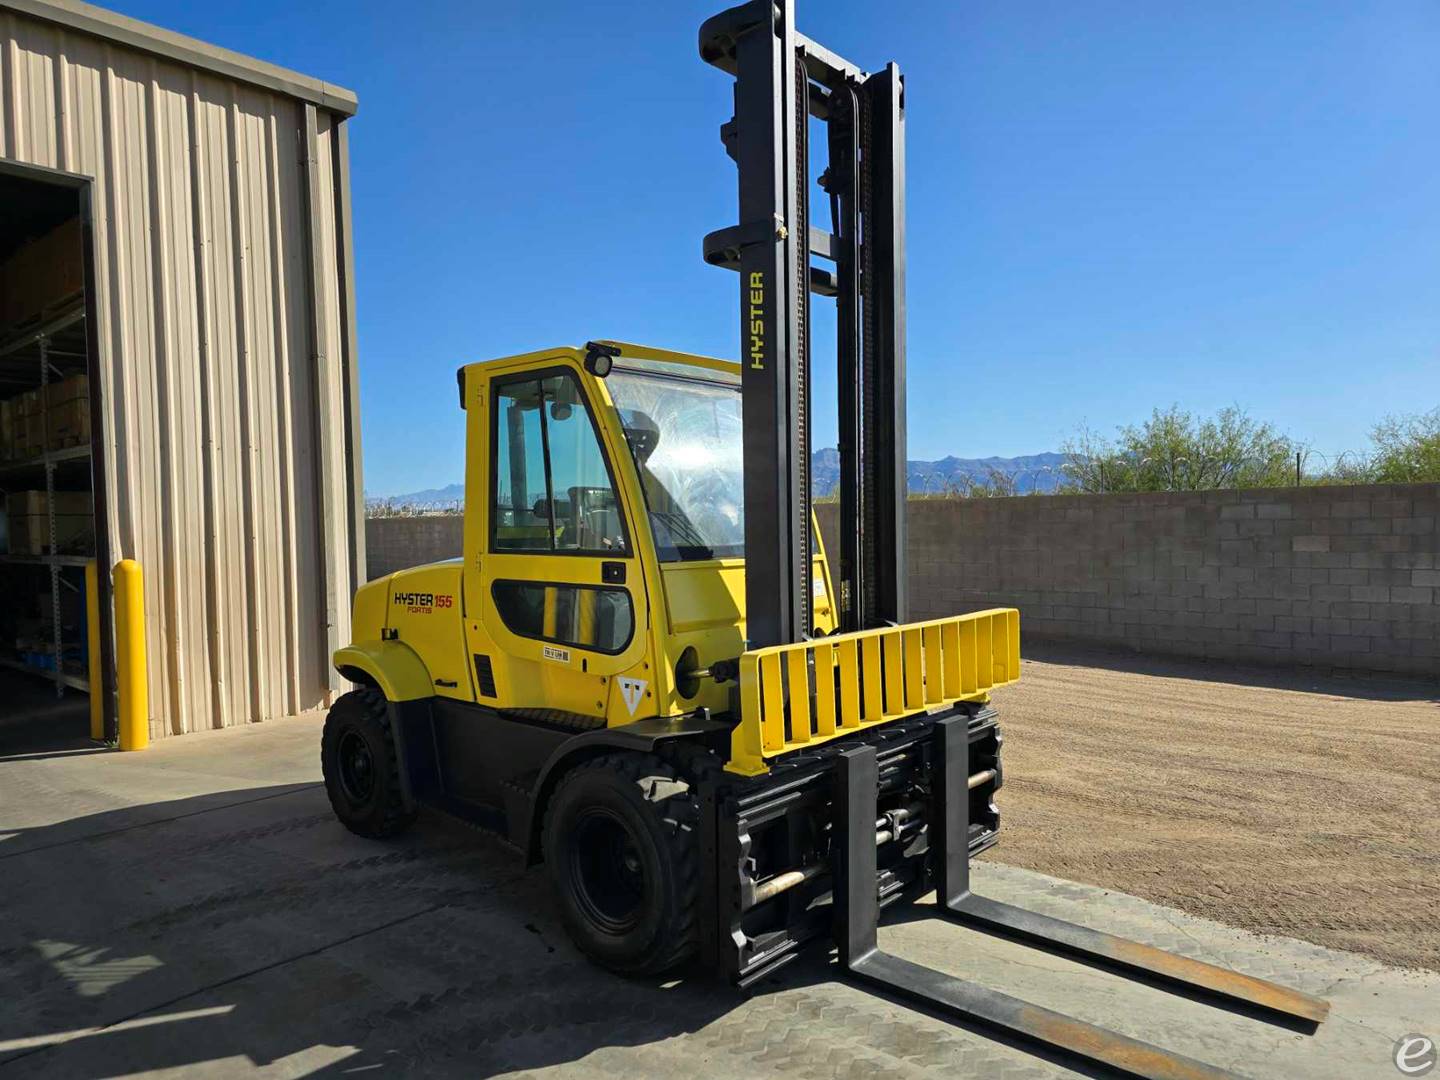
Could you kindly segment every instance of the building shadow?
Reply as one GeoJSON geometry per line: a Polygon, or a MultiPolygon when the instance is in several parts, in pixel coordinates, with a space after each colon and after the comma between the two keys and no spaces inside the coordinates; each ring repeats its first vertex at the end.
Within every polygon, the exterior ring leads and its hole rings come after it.
{"type": "Polygon", "coordinates": [[[1296,666],[1273,667],[1222,660],[1167,656],[1088,644],[1030,639],[1024,641],[1024,659],[1054,664],[1094,668],[1166,678],[1174,678],[1321,694],[1336,697],[1372,701],[1422,701],[1440,704],[1440,677],[1429,679],[1389,674],[1296,666]]]}
{"type": "MultiPolygon", "coordinates": [[[[499,840],[444,818],[424,814],[411,832],[385,843],[358,839],[335,822],[320,784],[253,787],[102,812],[36,828],[7,828],[0,799],[0,911],[0,1078],[88,1077],[202,1069],[209,1075],[241,1075],[268,1065],[285,1075],[479,1077],[581,1062],[607,1050],[643,1048],[699,1034],[684,1050],[664,1048],[663,1070],[672,1073],[693,1045],[695,1073],[705,1074],[705,1047],[760,1044],[758,1063],[784,1070],[794,1036],[814,1039],[785,993],[844,979],[830,951],[820,943],[743,994],[694,966],[660,978],[620,978],[590,964],[565,937],[542,870],[523,870],[515,853],[499,840]]],[[[869,989],[867,993],[1087,1076],[1113,1075],[1062,1052],[869,989]]],[[[829,1054],[805,1075],[852,1075],[859,1062],[829,1054]]],[[[643,1075],[657,1059],[640,1056],[595,1067],[643,1075]]],[[[923,905],[887,916],[895,923],[934,914],[923,905]]]]}
{"type": "MultiPolygon", "coordinates": [[[[648,1043],[699,1030],[745,1001],[736,991],[692,970],[661,979],[621,979],[588,964],[565,938],[542,871],[522,871],[517,855],[497,840],[442,819],[424,817],[408,835],[388,842],[362,841],[333,821],[322,787],[280,784],[115,810],[32,829],[8,829],[0,811],[0,1001],[0,1077],[94,1076],[195,1067],[246,1069],[284,1060],[287,1073],[336,1076],[360,1073],[477,1076],[575,1061],[601,1048],[648,1043]]],[[[794,978],[823,977],[823,968],[796,971],[794,978]]]]}
{"type": "Polygon", "coordinates": [[[97,745],[90,740],[89,695],[70,690],[57,699],[53,683],[34,675],[0,669],[0,760],[22,755],[93,750],[97,745]]]}

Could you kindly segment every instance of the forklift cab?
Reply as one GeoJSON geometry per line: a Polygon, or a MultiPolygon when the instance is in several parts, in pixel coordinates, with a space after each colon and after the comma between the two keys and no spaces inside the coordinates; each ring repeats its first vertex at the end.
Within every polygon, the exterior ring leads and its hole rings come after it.
{"type": "MultiPolygon", "coordinates": [[[[408,644],[433,676],[435,695],[562,721],[576,728],[618,726],[640,719],[730,708],[730,689],[718,679],[695,675],[746,651],[743,426],[738,366],[724,361],[619,343],[604,343],[608,364],[588,363],[594,343],[469,365],[458,372],[468,428],[463,559],[414,569],[366,587],[356,602],[356,640],[387,635],[408,644]],[[393,602],[367,602],[365,592],[388,587],[393,602]],[[385,622],[369,628],[360,622],[372,610],[385,622]],[[395,598],[437,598],[434,604],[395,603],[395,598]]],[[[813,529],[814,636],[835,629],[824,549],[813,529]]]]}

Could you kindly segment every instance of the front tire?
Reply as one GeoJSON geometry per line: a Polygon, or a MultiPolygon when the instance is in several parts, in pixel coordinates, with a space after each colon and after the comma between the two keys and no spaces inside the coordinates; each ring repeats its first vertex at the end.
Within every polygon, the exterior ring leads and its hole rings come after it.
{"type": "Polygon", "coordinates": [[[402,793],[399,761],[391,728],[386,699],[379,691],[369,687],[342,695],[329,710],[322,735],[322,773],[331,805],[340,821],[354,833],[371,839],[394,836],[408,828],[415,818],[415,810],[406,810],[402,793]]]}
{"type": "Polygon", "coordinates": [[[579,948],[600,965],[622,974],[651,974],[669,970],[684,961],[697,946],[698,854],[698,805],[692,785],[670,764],[653,755],[625,753],[602,756],[578,766],[563,778],[547,807],[544,832],[544,856],[568,932],[579,948]]]}

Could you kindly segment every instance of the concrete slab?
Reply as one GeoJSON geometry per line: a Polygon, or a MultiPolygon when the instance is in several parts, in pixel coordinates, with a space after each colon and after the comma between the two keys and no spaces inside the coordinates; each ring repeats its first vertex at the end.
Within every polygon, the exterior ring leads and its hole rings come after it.
{"type": "MultiPolygon", "coordinates": [[[[745,996],[696,976],[644,981],[615,979],[585,963],[565,939],[541,872],[523,872],[507,848],[483,834],[431,816],[394,842],[363,842],[334,822],[318,779],[318,717],[166,740],[143,754],[77,753],[0,761],[0,1077],[413,1075],[474,1077],[507,1074],[648,1077],[1049,1077],[1075,1075],[1054,1061],[836,981],[825,957],[805,959],[745,996]]],[[[1287,939],[1260,937],[1126,896],[987,861],[975,869],[976,889],[988,895],[1293,985],[1332,1000],[1332,1018],[1312,1037],[1207,1006],[923,916],[924,906],[882,929],[882,945],[896,953],[1253,1077],[1393,1078],[1392,1043],[1412,1030],[1440,1036],[1440,975],[1399,971],[1368,959],[1287,939]]]]}

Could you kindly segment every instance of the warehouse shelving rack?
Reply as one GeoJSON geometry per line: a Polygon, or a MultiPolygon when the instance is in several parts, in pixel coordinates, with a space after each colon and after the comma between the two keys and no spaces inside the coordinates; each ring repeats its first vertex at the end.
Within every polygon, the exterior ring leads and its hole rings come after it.
{"type": "MultiPolygon", "coordinates": [[[[17,480],[43,478],[46,495],[48,554],[0,554],[0,564],[38,565],[48,567],[55,668],[52,674],[57,697],[63,696],[66,688],[90,692],[89,679],[65,671],[63,659],[64,634],[61,613],[61,589],[79,589],[62,574],[63,569],[84,568],[94,557],[57,553],[55,499],[57,470],[74,463],[91,461],[91,448],[89,444],[50,450],[26,459],[0,463],[0,494],[13,490],[17,480]]],[[[52,376],[64,374],[54,361],[67,359],[84,361],[86,354],[86,309],[82,295],[0,342],[0,360],[11,360],[10,370],[22,370],[27,358],[37,364],[41,390],[48,388],[52,376]]],[[[0,657],[0,666],[39,675],[48,673],[16,660],[0,657]]],[[[44,446],[50,446],[48,409],[44,415],[44,446]]],[[[0,392],[4,392],[6,379],[0,377],[0,392]]]]}

